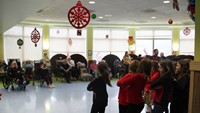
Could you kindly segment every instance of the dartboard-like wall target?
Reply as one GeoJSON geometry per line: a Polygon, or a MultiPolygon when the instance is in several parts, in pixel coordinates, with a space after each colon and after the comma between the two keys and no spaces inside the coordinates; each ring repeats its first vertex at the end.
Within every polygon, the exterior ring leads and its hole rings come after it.
{"type": "Polygon", "coordinates": [[[86,27],[89,23],[90,21],[90,13],[88,9],[83,6],[82,5],[80,1],[78,1],[76,5],[77,6],[72,7],[69,11],[68,14],[68,18],[69,22],[74,28],[79,29],[86,27]]]}
{"type": "Polygon", "coordinates": [[[35,42],[35,48],[37,45],[37,43],[40,39],[40,33],[39,32],[36,28],[32,31],[31,36],[31,40],[34,44],[35,42]]]}

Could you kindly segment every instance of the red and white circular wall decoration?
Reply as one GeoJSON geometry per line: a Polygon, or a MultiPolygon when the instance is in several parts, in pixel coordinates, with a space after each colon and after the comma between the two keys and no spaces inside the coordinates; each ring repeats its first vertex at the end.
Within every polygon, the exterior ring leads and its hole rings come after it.
{"type": "Polygon", "coordinates": [[[183,34],[186,36],[188,36],[191,32],[191,30],[187,27],[183,30],[183,34]]]}
{"type": "Polygon", "coordinates": [[[89,23],[90,21],[90,13],[88,9],[83,6],[82,7],[81,1],[78,1],[76,5],[77,6],[72,7],[69,11],[68,14],[68,18],[69,22],[74,28],[79,29],[86,27],[89,23]]]}
{"type": "Polygon", "coordinates": [[[35,42],[35,47],[37,47],[37,43],[40,39],[40,33],[39,32],[36,28],[32,31],[31,36],[31,40],[34,44],[35,42]]]}

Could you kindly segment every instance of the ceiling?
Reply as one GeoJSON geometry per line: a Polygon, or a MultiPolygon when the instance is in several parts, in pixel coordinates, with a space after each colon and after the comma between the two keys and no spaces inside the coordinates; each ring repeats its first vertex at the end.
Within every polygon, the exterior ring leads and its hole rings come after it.
{"type": "MultiPolygon", "coordinates": [[[[194,25],[194,23],[190,18],[188,13],[187,12],[187,4],[188,6],[187,0],[179,0],[179,6],[180,10],[178,11],[174,9],[173,8],[172,4],[172,0],[170,0],[170,3],[166,4],[163,3],[163,0],[92,0],[96,2],[95,4],[91,4],[87,3],[91,0],[81,0],[83,6],[87,8],[90,12],[92,14],[96,14],[97,18],[96,19],[91,19],[90,24],[109,24],[130,25],[168,25],[168,20],[172,18],[174,26],[175,25],[194,25]],[[100,16],[104,17],[103,18],[103,19],[98,18],[100,16]],[[150,18],[152,17],[157,17],[154,19],[150,18]]],[[[51,4],[44,8],[40,9],[36,12],[24,20],[24,21],[29,22],[41,22],[62,23],[68,23],[68,11],[74,6],[75,6],[78,0],[54,0],[51,4]]]]}

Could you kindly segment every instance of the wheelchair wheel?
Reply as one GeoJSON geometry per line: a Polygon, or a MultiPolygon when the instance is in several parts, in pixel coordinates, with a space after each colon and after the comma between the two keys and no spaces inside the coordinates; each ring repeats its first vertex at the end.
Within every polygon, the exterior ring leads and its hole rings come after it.
{"type": "Polygon", "coordinates": [[[8,89],[10,84],[11,84],[11,82],[7,76],[6,75],[3,79],[3,87],[6,89],[8,89]]]}

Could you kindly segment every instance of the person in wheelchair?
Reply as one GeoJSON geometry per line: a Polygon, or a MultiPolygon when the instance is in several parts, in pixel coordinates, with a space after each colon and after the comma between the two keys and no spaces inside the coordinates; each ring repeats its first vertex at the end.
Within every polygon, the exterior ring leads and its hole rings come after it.
{"type": "Polygon", "coordinates": [[[52,77],[48,69],[46,64],[45,63],[41,63],[40,68],[40,70],[41,78],[44,79],[47,84],[49,88],[55,88],[55,86],[53,84],[52,77]]]}
{"type": "Polygon", "coordinates": [[[9,90],[14,87],[13,84],[14,83],[18,85],[20,89],[26,90],[25,89],[27,84],[28,86],[29,82],[27,79],[28,78],[25,78],[22,68],[19,66],[18,65],[16,61],[14,61],[16,60],[12,61],[11,65],[8,67],[7,74],[9,79],[7,80],[9,80],[11,84],[9,85],[9,89],[7,90],[9,90]]]}
{"type": "Polygon", "coordinates": [[[3,73],[7,71],[7,67],[8,67],[4,60],[0,60],[0,73],[3,73]]]}
{"type": "Polygon", "coordinates": [[[115,73],[114,77],[116,78],[120,78],[124,76],[126,72],[126,68],[122,61],[121,61],[118,59],[116,59],[113,64],[114,66],[115,73]]]}
{"type": "Polygon", "coordinates": [[[24,65],[23,63],[23,67],[25,71],[25,76],[30,79],[32,78],[33,74],[33,65],[31,61],[29,60],[28,59],[25,63],[24,65]]]}
{"type": "Polygon", "coordinates": [[[68,64],[67,60],[66,58],[63,62],[63,63],[60,64],[58,68],[59,68],[60,72],[62,73],[65,78],[67,82],[68,83],[72,83],[70,81],[71,77],[71,73],[70,70],[72,67],[72,66],[68,64]]]}

